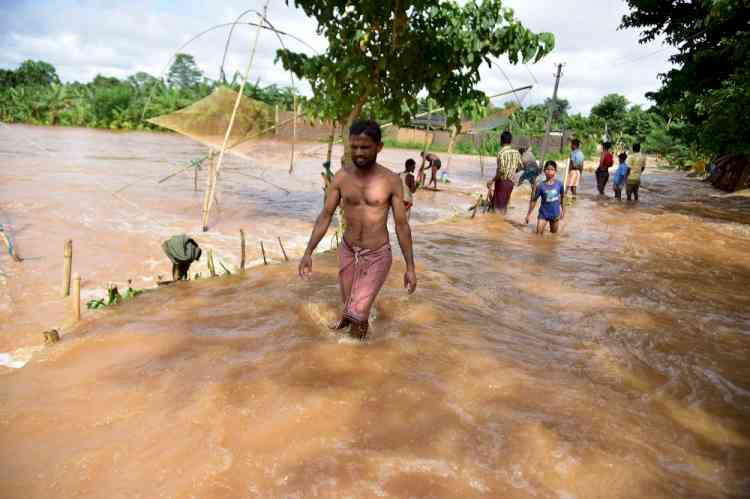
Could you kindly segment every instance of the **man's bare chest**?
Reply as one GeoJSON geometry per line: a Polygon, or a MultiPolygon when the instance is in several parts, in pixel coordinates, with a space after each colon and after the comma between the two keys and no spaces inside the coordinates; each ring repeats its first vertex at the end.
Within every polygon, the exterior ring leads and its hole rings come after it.
{"type": "Polygon", "coordinates": [[[356,182],[355,181],[344,184],[341,188],[342,200],[345,205],[352,206],[387,207],[390,201],[390,191],[388,183],[384,181],[372,181],[368,182],[360,181],[356,182]]]}

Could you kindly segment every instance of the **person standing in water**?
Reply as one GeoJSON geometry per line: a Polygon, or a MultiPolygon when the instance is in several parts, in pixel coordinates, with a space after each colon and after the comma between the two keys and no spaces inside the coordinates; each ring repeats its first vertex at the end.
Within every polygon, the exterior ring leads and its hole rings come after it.
{"type": "Polygon", "coordinates": [[[597,188],[600,195],[605,195],[605,191],[606,185],[609,179],[609,168],[613,166],[613,156],[611,152],[612,143],[607,141],[602,144],[602,153],[600,157],[599,165],[596,171],[597,188]]]}
{"type": "Polygon", "coordinates": [[[410,211],[413,204],[413,195],[417,189],[414,173],[415,167],[415,159],[410,158],[405,161],[405,171],[399,174],[402,182],[404,203],[408,220],[410,217],[410,211]]]}
{"type": "Polygon", "coordinates": [[[536,203],[537,199],[541,198],[541,201],[537,220],[536,233],[543,234],[549,223],[551,233],[558,233],[560,221],[564,218],[564,204],[563,202],[565,190],[561,182],[556,179],[557,163],[552,160],[548,160],[545,164],[544,172],[545,176],[545,180],[536,186],[531,198],[528,212],[525,220],[528,225],[530,218],[536,203]]]}
{"type": "Polygon", "coordinates": [[[571,152],[567,177],[567,182],[566,189],[569,189],[574,199],[577,194],[577,188],[580,182],[584,165],[584,157],[583,153],[580,149],[580,139],[572,139],[571,144],[571,152]]]}
{"type": "Polygon", "coordinates": [[[368,331],[370,310],[390,270],[392,259],[387,223],[389,209],[393,210],[396,232],[406,264],[404,286],[410,294],[414,292],[417,285],[410,227],[407,219],[403,195],[402,182],[398,175],[377,163],[377,156],[383,147],[381,129],[377,122],[370,120],[358,120],[352,124],[349,131],[352,164],[344,167],[336,173],[328,191],[323,209],[317,218],[308,245],[298,267],[299,277],[310,280],[312,272],[312,253],[327,231],[336,208],[342,204],[346,227],[338,253],[340,270],[339,281],[344,307],[342,317],[332,329],[339,330],[349,327],[351,336],[364,340],[368,331]]]}
{"type": "Polygon", "coordinates": [[[613,177],[613,188],[616,200],[622,200],[622,189],[628,178],[631,168],[626,162],[628,157],[626,153],[622,152],[618,156],[619,163],[613,177]]]}
{"type": "Polygon", "coordinates": [[[626,190],[627,200],[631,202],[631,196],[636,202],[639,200],[638,196],[641,180],[641,176],[646,167],[646,159],[645,155],[641,154],[641,147],[640,143],[634,143],[632,149],[634,154],[631,155],[629,164],[631,168],[627,179],[626,190]]]}
{"type": "Polygon", "coordinates": [[[504,131],[500,136],[501,148],[497,157],[497,169],[495,177],[487,183],[488,190],[494,183],[493,198],[494,209],[506,214],[507,209],[514,186],[514,183],[512,179],[515,172],[523,167],[520,153],[511,147],[512,139],[512,134],[508,131],[504,131]]]}

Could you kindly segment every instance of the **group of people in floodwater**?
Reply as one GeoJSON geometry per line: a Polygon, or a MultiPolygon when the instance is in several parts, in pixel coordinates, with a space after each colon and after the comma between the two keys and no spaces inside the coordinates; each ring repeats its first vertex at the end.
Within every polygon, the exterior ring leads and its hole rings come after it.
{"type": "MultiPolygon", "coordinates": [[[[343,165],[334,175],[329,163],[324,165],[325,200],[298,268],[299,277],[310,280],[312,273],[312,254],[327,231],[336,211],[340,206],[345,227],[342,244],[338,248],[339,272],[338,280],[344,308],[341,318],[329,327],[335,330],[348,329],[351,336],[364,340],[368,332],[370,311],[377,295],[386,279],[392,264],[392,255],[387,226],[389,209],[393,212],[396,233],[406,264],[403,283],[409,295],[415,291],[417,282],[408,213],[413,205],[413,196],[419,185],[424,186],[426,166],[431,170],[432,175],[428,184],[437,187],[437,172],[442,164],[436,154],[421,152],[423,160],[418,176],[413,175],[417,163],[411,158],[406,161],[404,172],[397,174],[377,163],[377,157],[383,147],[380,125],[372,120],[357,120],[351,126],[349,132],[351,163],[343,165]]],[[[501,134],[501,148],[498,154],[496,175],[487,182],[489,202],[496,211],[506,212],[515,185],[514,176],[521,171],[518,186],[527,181],[533,186],[526,220],[528,224],[536,203],[540,200],[536,232],[542,235],[548,224],[551,232],[556,233],[565,214],[564,196],[567,192],[576,197],[584,166],[584,156],[578,139],[571,140],[571,152],[563,182],[557,179],[557,163],[551,159],[544,163],[544,180],[537,184],[539,166],[530,149],[514,149],[512,133],[506,131],[501,134]]],[[[623,186],[628,199],[637,201],[641,175],[645,169],[646,159],[640,152],[640,144],[633,144],[630,162],[625,152],[618,154],[619,163],[612,179],[616,199],[621,200],[623,186]]],[[[609,142],[604,142],[596,175],[598,192],[603,195],[614,160],[609,142]]]]}

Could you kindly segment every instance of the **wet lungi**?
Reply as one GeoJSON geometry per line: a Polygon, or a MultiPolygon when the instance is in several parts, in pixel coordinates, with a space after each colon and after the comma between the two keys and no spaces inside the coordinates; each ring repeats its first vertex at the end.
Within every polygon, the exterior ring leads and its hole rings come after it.
{"type": "Polygon", "coordinates": [[[512,191],[514,187],[514,181],[507,179],[505,180],[496,180],[493,197],[493,202],[495,209],[503,211],[506,210],[509,203],[512,191]]]}
{"type": "Polygon", "coordinates": [[[340,269],[339,274],[339,283],[344,303],[344,317],[357,322],[368,322],[370,310],[378,293],[386,279],[392,264],[392,254],[389,241],[376,250],[351,246],[345,239],[338,252],[340,269]]]}

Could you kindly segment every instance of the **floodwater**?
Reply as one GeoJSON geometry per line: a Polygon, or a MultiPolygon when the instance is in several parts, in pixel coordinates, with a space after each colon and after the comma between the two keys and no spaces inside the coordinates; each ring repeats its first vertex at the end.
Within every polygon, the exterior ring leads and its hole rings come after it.
{"type": "MultiPolygon", "coordinates": [[[[0,498],[86,497],[203,498],[268,497],[738,498],[750,496],[750,257],[750,206],[747,199],[722,198],[705,185],[677,174],[647,170],[639,206],[597,198],[590,172],[558,235],[538,237],[523,223],[527,194],[517,193],[507,220],[489,214],[467,219],[468,193],[481,184],[478,161],[459,157],[451,165],[451,192],[419,192],[413,226],[419,288],[411,297],[402,288],[403,263],[396,249],[393,269],[375,308],[370,339],[365,345],[336,336],[325,328],[339,313],[335,254],[316,255],[312,282],[298,280],[295,262],[252,269],[243,275],[177,283],[105,311],[88,311],[79,327],[65,328],[62,342],[37,352],[26,366],[0,375],[0,498]]],[[[154,186],[175,164],[201,154],[202,148],[175,136],[14,127],[0,131],[2,213],[26,261],[17,265],[0,258],[9,296],[1,332],[5,345],[25,347],[42,342],[27,326],[53,327],[66,316],[58,294],[64,237],[78,239],[74,265],[90,282],[147,276],[138,258],[162,259],[149,271],[169,273],[157,244],[174,230],[198,232],[200,198],[188,173],[154,186]],[[145,175],[150,177],[122,194],[139,209],[112,198],[110,192],[145,175]],[[36,316],[30,312],[21,277],[39,298],[36,316]],[[54,150],[54,155],[28,149],[28,138],[54,150]]],[[[305,155],[292,178],[280,175],[289,165],[281,144],[259,144],[262,155],[248,172],[278,171],[266,178],[291,191],[288,195],[271,186],[227,173],[220,203],[223,212],[200,242],[236,260],[236,230],[241,226],[257,240],[283,237],[298,255],[319,205],[318,153],[305,155]]],[[[409,151],[386,151],[384,163],[397,167],[409,151]]]]}

